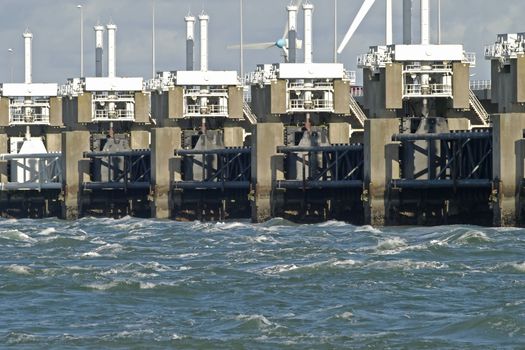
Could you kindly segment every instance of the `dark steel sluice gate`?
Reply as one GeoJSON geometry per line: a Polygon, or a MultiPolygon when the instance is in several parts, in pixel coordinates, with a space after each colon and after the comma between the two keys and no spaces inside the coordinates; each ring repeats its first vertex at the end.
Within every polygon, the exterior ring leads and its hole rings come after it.
{"type": "Polygon", "coordinates": [[[492,221],[492,204],[490,199],[495,187],[492,177],[493,163],[492,157],[493,147],[492,131],[488,130],[476,131],[412,134],[397,134],[391,139],[400,143],[400,179],[392,180],[388,195],[390,219],[392,224],[443,224],[466,223],[490,225],[492,221]]]}
{"type": "Polygon", "coordinates": [[[105,151],[84,153],[84,157],[89,160],[89,169],[90,181],[84,182],[82,188],[82,202],[81,211],[84,215],[120,217],[126,215],[142,217],[149,217],[151,212],[148,198],[151,184],[151,150],[127,150],[110,152],[105,151]]]}
{"type": "Polygon", "coordinates": [[[178,219],[221,220],[228,218],[250,218],[250,202],[249,198],[251,183],[251,147],[241,147],[239,148],[176,150],[175,154],[180,159],[180,178],[173,182],[173,199],[174,211],[173,216],[178,219]]]}
{"type": "Polygon", "coordinates": [[[63,174],[62,169],[62,153],[43,153],[41,154],[5,154],[0,156],[0,164],[4,169],[3,173],[7,174],[7,182],[0,185],[0,215],[4,217],[26,217],[31,218],[52,217],[56,217],[60,216],[61,210],[61,198],[63,174]]]}
{"type": "Polygon", "coordinates": [[[357,224],[363,223],[363,207],[362,198],[363,188],[364,148],[362,144],[354,144],[352,145],[301,146],[285,146],[277,148],[277,152],[283,155],[284,173],[284,179],[276,179],[274,185],[274,207],[275,215],[284,217],[292,220],[309,221],[316,221],[332,219],[344,220],[357,224]]]}

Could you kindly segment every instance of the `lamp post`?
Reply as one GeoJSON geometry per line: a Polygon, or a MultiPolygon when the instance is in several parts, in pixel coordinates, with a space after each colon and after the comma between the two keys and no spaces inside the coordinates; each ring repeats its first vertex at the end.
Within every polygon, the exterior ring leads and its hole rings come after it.
{"type": "Polygon", "coordinates": [[[83,18],[83,9],[82,5],[77,5],[77,7],[80,11],[80,77],[84,77],[84,47],[83,18]]]}
{"type": "Polygon", "coordinates": [[[14,50],[11,48],[8,49],[9,55],[9,60],[10,78],[10,82],[13,83],[13,58],[14,50]]]}
{"type": "Polygon", "coordinates": [[[156,71],[156,33],[155,14],[156,11],[155,6],[155,0],[152,0],[152,79],[155,79],[156,71]]]}

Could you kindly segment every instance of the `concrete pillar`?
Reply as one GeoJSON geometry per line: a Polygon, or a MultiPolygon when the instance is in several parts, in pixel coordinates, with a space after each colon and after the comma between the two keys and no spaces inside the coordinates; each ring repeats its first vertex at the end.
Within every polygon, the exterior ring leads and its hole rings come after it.
{"type": "Polygon", "coordinates": [[[496,226],[516,226],[517,220],[519,197],[519,187],[522,177],[519,173],[523,171],[523,160],[518,156],[522,153],[523,137],[523,131],[525,128],[525,113],[512,113],[493,116],[493,177],[498,191],[497,202],[494,206],[494,215],[493,224],[496,226]]]}
{"type": "Polygon", "coordinates": [[[54,132],[52,133],[48,133],[45,135],[46,147],[47,151],[50,152],[61,152],[62,150],[62,134],[58,132],[54,132]]]}
{"type": "Polygon", "coordinates": [[[242,147],[244,144],[244,130],[242,127],[236,126],[225,126],[224,129],[224,146],[227,147],[242,147]]]}
{"type": "MultiPolygon", "coordinates": [[[[8,161],[0,161],[0,182],[3,183],[7,183],[8,181],[8,161]]],[[[0,134],[0,154],[7,154],[8,152],[8,145],[9,139],[7,135],[8,134],[0,134]]]]}
{"type": "Polygon", "coordinates": [[[171,206],[170,196],[171,184],[173,181],[175,172],[175,150],[181,148],[181,139],[182,133],[180,128],[174,127],[166,127],[164,128],[153,128],[151,136],[151,168],[153,195],[153,202],[151,203],[152,213],[152,217],[160,219],[167,219],[171,217],[171,206]]]}
{"type": "Polygon", "coordinates": [[[471,124],[469,119],[465,118],[448,118],[447,121],[448,125],[448,129],[451,131],[461,131],[470,130],[471,128],[471,124]]]}
{"type": "Polygon", "coordinates": [[[283,123],[260,123],[255,126],[254,130],[252,150],[252,184],[255,184],[255,191],[252,206],[252,221],[257,222],[262,222],[272,218],[272,189],[274,181],[284,169],[282,169],[283,163],[278,161],[277,158],[282,159],[277,153],[277,146],[283,145],[283,123]]]}
{"type": "Polygon", "coordinates": [[[348,144],[350,139],[350,124],[343,122],[334,122],[329,124],[329,144],[348,144]]]}
{"type": "Polygon", "coordinates": [[[131,143],[131,148],[134,150],[149,149],[150,147],[150,134],[148,131],[144,130],[131,130],[131,135],[130,139],[131,143]]]}
{"type": "Polygon", "coordinates": [[[89,181],[89,161],[83,158],[83,153],[90,150],[90,134],[86,131],[73,131],[62,133],[62,143],[63,147],[62,158],[62,162],[64,197],[62,212],[63,219],[72,220],[76,219],[81,215],[80,208],[80,194],[82,182],[89,181]]]}
{"type": "Polygon", "coordinates": [[[391,180],[399,177],[399,166],[398,161],[399,149],[398,144],[392,142],[392,135],[399,132],[399,121],[395,119],[370,119],[365,121],[364,149],[364,177],[365,185],[368,190],[368,201],[365,205],[365,222],[375,226],[385,226],[388,214],[388,199],[386,195],[391,180]]]}

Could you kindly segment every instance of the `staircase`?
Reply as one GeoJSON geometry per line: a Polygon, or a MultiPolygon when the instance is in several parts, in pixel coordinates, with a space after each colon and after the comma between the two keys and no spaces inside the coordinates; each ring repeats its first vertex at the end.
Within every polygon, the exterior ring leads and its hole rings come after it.
{"type": "Polygon", "coordinates": [[[357,102],[351,94],[350,96],[350,109],[355,119],[351,121],[352,128],[357,129],[364,129],[364,123],[367,118],[363,111],[357,102]]]}
{"type": "Polygon", "coordinates": [[[490,121],[490,118],[488,113],[483,106],[475,94],[470,88],[469,90],[469,102],[472,109],[475,113],[478,118],[479,119],[476,119],[477,124],[475,125],[487,126],[490,121]]]}
{"type": "Polygon", "coordinates": [[[245,118],[248,120],[251,125],[255,125],[257,122],[257,118],[255,114],[253,112],[248,102],[244,101],[243,104],[243,109],[245,118]]]}

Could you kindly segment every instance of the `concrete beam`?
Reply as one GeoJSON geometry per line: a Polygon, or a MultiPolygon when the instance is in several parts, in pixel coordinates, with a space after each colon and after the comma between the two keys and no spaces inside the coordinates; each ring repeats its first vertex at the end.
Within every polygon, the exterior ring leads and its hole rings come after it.
{"type": "Polygon", "coordinates": [[[365,222],[375,226],[383,226],[387,223],[388,217],[388,199],[386,195],[388,192],[388,188],[392,179],[399,178],[399,146],[391,141],[392,135],[399,132],[399,121],[396,119],[370,119],[365,121],[365,126],[364,177],[365,185],[368,190],[368,201],[365,205],[365,222]]]}
{"type": "Polygon", "coordinates": [[[175,160],[174,151],[181,148],[181,140],[182,132],[180,128],[172,127],[167,127],[163,128],[156,128],[152,130],[151,145],[151,172],[152,178],[153,200],[151,204],[152,212],[152,217],[160,219],[167,219],[171,217],[172,204],[170,199],[171,195],[171,186],[176,172],[175,165],[175,160]]]}

